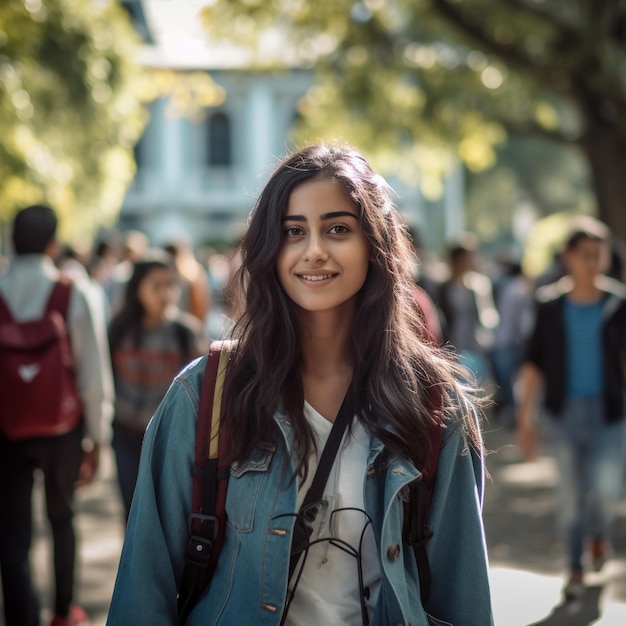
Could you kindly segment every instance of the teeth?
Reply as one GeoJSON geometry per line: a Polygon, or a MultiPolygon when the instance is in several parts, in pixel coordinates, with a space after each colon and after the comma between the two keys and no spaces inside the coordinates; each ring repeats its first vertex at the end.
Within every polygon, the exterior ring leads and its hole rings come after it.
{"type": "Polygon", "coordinates": [[[314,282],[323,280],[333,277],[331,276],[333,275],[330,274],[326,275],[319,275],[314,276],[306,275],[301,275],[301,278],[305,280],[314,282]]]}

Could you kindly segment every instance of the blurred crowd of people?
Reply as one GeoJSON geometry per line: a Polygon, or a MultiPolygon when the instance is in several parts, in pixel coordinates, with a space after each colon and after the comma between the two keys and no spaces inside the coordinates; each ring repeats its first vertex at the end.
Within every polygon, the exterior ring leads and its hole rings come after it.
{"type": "MultiPolygon", "coordinates": [[[[227,336],[238,305],[229,284],[240,263],[237,242],[223,252],[210,249],[194,250],[183,236],[156,248],[142,231],[130,230],[99,240],[90,250],[80,250],[69,245],[58,245],[55,262],[63,273],[87,287],[96,316],[101,316],[107,329],[117,394],[117,408],[114,429],[121,445],[125,403],[142,402],[142,407],[132,406],[132,412],[143,413],[135,425],[134,455],[138,452],[142,431],[180,364],[208,351],[209,341],[227,336]],[[155,351],[161,351],[166,345],[180,357],[161,357],[160,373],[147,371],[155,368],[155,351]],[[143,381],[134,389],[128,378],[138,377],[143,381]],[[145,343],[147,353],[137,358],[137,348],[145,343]],[[128,363],[132,353],[139,362],[128,363]],[[134,352],[124,347],[127,343],[133,346],[134,352]],[[145,389],[154,382],[154,390],[145,389]]],[[[535,297],[538,289],[561,279],[568,273],[558,250],[552,263],[541,275],[530,277],[523,268],[521,251],[513,246],[506,246],[490,260],[484,256],[478,237],[470,232],[462,233],[448,247],[445,259],[431,272],[433,265],[422,256],[418,232],[412,231],[416,255],[416,298],[434,341],[454,351],[458,359],[492,396],[492,415],[505,426],[514,428],[519,392],[517,382],[526,344],[533,328],[535,297]]],[[[607,258],[603,273],[619,281],[624,279],[624,260],[616,245],[607,258]]],[[[129,487],[122,486],[125,504],[129,505],[129,487]]]]}
{"type": "Polygon", "coordinates": [[[210,252],[196,253],[184,238],[180,237],[160,247],[154,247],[143,232],[132,230],[121,234],[116,242],[101,242],[90,256],[82,256],[66,245],[62,248],[56,262],[62,272],[88,285],[96,308],[105,316],[115,391],[115,410],[112,426],[112,441],[123,503],[128,516],[137,478],[142,441],[146,427],[172,381],[182,367],[207,351],[211,340],[226,335],[232,314],[227,286],[237,264],[236,246],[225,253],[210,252]]]}
{"type": "Polygon", "coordinates": [[[556,489],[558,529],[568,572],[564,592],[566,600],[576,601],[585,595],[585,574],[587,570],[600,571],[611,552],[611,531],[623,499],[626,468],[626,286],[624,282],[624,263],[619,242],[611,242],[610,230],[602,222],[586,216],[574,219],[563,246],[546,272],[532,279],[525,275],[519,258],[501,257],[490,273],[481,272],[476,237],[466,233],[448,250],[449,274],[443,281],[420,280],[440,311],[443,341],[455,349],[461,362],[484,387],[493,389],[493,416],[505,426],[515,428],[520,449],[527,460],[535,460],[542,435],[546,440],[560,476],[556,489]]]}
{"type": "MultiPolygon", "coordinates": [[[[522,249],[515,245],[503,245],[491,258],[487,258],[477,236],[470,232],[463,232],[448,246],[444,263],[429,261],[420,249],[418,233],[413,232],[417,256],[416,283],[429,297],[437,312],[441,343],[456,352],[459,360],[492,396],[491,415],[505,426],[514,427],[519,404],[518,374],[525,355],[525,349],[534,327],[537,296],[546,285],[555,284],[570,273],[563,258],[567,242],[563,241],[563,248],[555,251],[552,263],[538,275],[531,275],[524,269],[522,249]]],[[[606,230],[607,251],[599,261],[594,272],[622,283],[626,280],[626,260],[622,242],[611,242],[606,230]]],[[[590,217],[572,218],[571,231],[605,228],[599,221],[590,217]]]]}
{"type": "Polygon", "coordinates": [[[88,255],[57,240],[57,216],[52,208],[36,204],[18,211],[11,230],[12,254],[0,263],[0,374],[4,398],[0,415],[0,564],[6,625],[39,626],[39,599],[30,576],[29,555],[33,522],[31,497],[36,470],[41,473],[46,495],[46,513],[52,532],[55,585],[53,626],[73,626],[87,622],[86,611],[73,603],[76,538],[73,524],[75,488],[91,482],[97,474],[101,446],[113,446],[122,503],[128,515],[136,484],[144,431],[177,373],[192,360],[208,351],[209,338],[223,335],[230,304],[222,291],[233,268],[230,256],[213,254],[202,264],[184,240],[177,240],[155,249],[146,235],[138,231],[126,232],[114,241],[102,241],[88,255]]]}
{"type": "MultiPolygon", "coordinates": [[[[587,518],[591,516],[593,567],[599,567],[610,551],[609,532],[622,491],[626,448],[622,405],[603,422],[602,376],[607,374],[606,356],[598,339],[607,315],[602,307],[606,294],[616,293],[618,314],[624,311],[624,263],[616,247],[612,254],[584,247],[589,241],[600,246],[609,241],[608,230],[590,217],[575,230],[579,239],[569,240],[550,268],[533,278],[524,272],[521,256],[508,250],[487,264],[475,234],[465,233],[450,245],[445,262],[446,273],[431,272],[429,263],[423,260],[417,234],[413,234],[416,254],[416,300],[423,313],[432,341],[455,352],[461,364],[493,395],[492,414],[497,423],[520,430],[520,444],[529,459],[535,454],[536,432],[531,428],[533,408],[539,403],[541,381],[552,388],[544,391],[549,413],[579,416],[591,412],[602,442],[591,452],[583,434],[573,442],[562,425],[569,420],[552,420],[552,437],[559,445],[559,465],[565,487],[561,491],[562,530],[570,561],[570,575],[565,593],[576,594],[583,584],[582,563],[587,518]],[[567,299],[563,318],[554,319],[546,337],[537,315],[544,305],[537,303],[558,299],[567,290],[550,295],[547,290],[570,280],[583,294],[582,301],[567,299]],[[566,384],[555,380],[551,362],[542,349],[566,350],[550,343],[556,323],[566,328],[567,353],[559,354],[561,371],[569,368],[575,378],[556,404],[550,405],[555,386],[566,384]],[[595,465],[599,451],[613,460],[600,471],[595,465]],[[597,403],[590,407],[579,401],[577,389],[597,403]],[[589,489],[597,496],[597,506],[588,513],[589,489]],[[602,275],[610,276],[610,287],[594,287],[602,275]],[[588,302],[597,307],[584,319],[588,302]],[[604,430],[618,423],[621,431],[604,430]]],[[[110,360],[115,399],[111,426],[121,497],[128,515],[137,477],[143,433],[176,373],[194,358],[207,352],[212,340],[227,337],[239,304],[227,287],[240,263],[236,241],[228,251],[194,250],[182,237],[156,248],[144,233],[130,230],[111,240],[102,240],[86,253],[64,244],[47,249],[60,273],[82,287],[96,327],[104,329],[110,360]]],[[[615,340],[621,350],[625,333],[621,325],[615,340]]],[[[616,383],[623,395],[624,377],[616,383]]]]}

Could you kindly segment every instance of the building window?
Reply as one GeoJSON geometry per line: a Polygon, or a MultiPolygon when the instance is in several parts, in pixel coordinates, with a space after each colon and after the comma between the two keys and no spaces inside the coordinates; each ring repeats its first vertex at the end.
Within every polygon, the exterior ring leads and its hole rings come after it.
{"type": "Polygon", "coordinates": [[[232,165],[232,150],[231,123],[229,118],[224,112],[216,112],[209,118],[208,127],[209,136],[208,163],[211,166],[219,166],[223,167],[232,165]]]}

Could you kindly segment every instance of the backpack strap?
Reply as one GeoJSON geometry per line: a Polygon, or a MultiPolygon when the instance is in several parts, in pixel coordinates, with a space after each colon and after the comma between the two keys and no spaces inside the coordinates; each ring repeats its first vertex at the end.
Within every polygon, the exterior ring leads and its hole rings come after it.
{"type": "Polygon", "coordinates": [[[0,295],[0,321],[6,321],[13,322],[14,320],[13,316],[10,311],[1,294],[0,295]]]}
{"type": "MultiPolygon", "coordinates": [[[[66,320],[68,311],[72,282],[68,279],[64,277],[55,283],[50,293],[46,306],[44,310],[44,314],[53,311],[58,311],[66,320]]],[[[15,321],[4,299],[0,294],[0,320],[15,321]]]]}
{"type": "Polygon", "coordinates": [[[427,519],[433,495],[436,475],[443,436],[443,424],[439,422],[433,422],[430,428],[431,440],[431,451],[420,478],[409,485],[409,501],[406,505],[405,512],[405,530],[408,542],[413,548],[419,575],[421,601],[423,605],[427,602],[431,591],[432,577],[426,547],[433,533],[427,525],[427,519]]]}
{"type": "Polygon", "coordinates": [[[185,555],[185,564],[180,584],[178,600],[178,625],[182,626],[203,590],[210,581],[223,540],[226,515],[225,504],[229,471],[228,460],[229,439],[227,429],[220,426],[222,393],[226,366],[230,351],[219,342],[214,342],[211,346],[202,383],[196,433],[195,456],[193,471],[192,502],[192,512],[189,518],[190,536],[185,555]]]}
{"type": "MultiPolygon", "coordinates": [[[[221,342],[214,342],[210,349],[202,384],[196,434],[195,457],[193,472],[192,513],[189,519],[190,536],[185,555],[185,564],[179,588],[177,626],[183,626],[191,610],[211,578],[223,540],[226,515],[225,504],[229,470],[228,462],[229,434],[225,426],[220,429],[221,403],[225,370],[229,356],[229,349],[223,349],[221,342]]],[[[405,521],[407,540],[413,547],[419,574],[421,599],[423,604],[428,600],[432,581],[426,546],[433,534],[426,524],[429,509],[433,494],[436,474],[443,437],[443,424],[438,421],[431,425],[431,453],[423,470],[421,478],[410,485],[410,497],[405,509],[405,521]]]]}
{"type": "Polygon", "coordinates": [[[58,311],[64,319],[67,319],[72,282],[64,277],[57,281],[51,291],[46,307],[45,312],[58,311]]]}

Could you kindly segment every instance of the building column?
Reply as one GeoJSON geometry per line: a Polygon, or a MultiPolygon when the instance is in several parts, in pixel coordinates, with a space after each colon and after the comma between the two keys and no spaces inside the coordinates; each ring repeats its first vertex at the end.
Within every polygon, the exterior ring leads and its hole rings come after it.
{"type": "Polygon", "coordinates": [[[275,161],[277,155],[273,153],[275,143],[274,139],[275,133],[275,118],[276,114],[273,93],[267,79],[262,77],[252,83],[248,100],[247,119],[247,130],[246,135],[249,147],[248,158],[248,164],[254,179],[261,177],[264,181],[275,161]]]}
{"type": "Polygon", "coordinates": [[[183,169],[184,161],[184,155],[182,147],[183,139],[183,130],[180,118],[171,115],[166,110],[163,114],[162,136],[159,141],[161,154],[161,174],[165,183],[166,193],[166,198],[170,200],[175,199],[180,195],[181,189],[181,184],[185,178],[183,169]]]}

